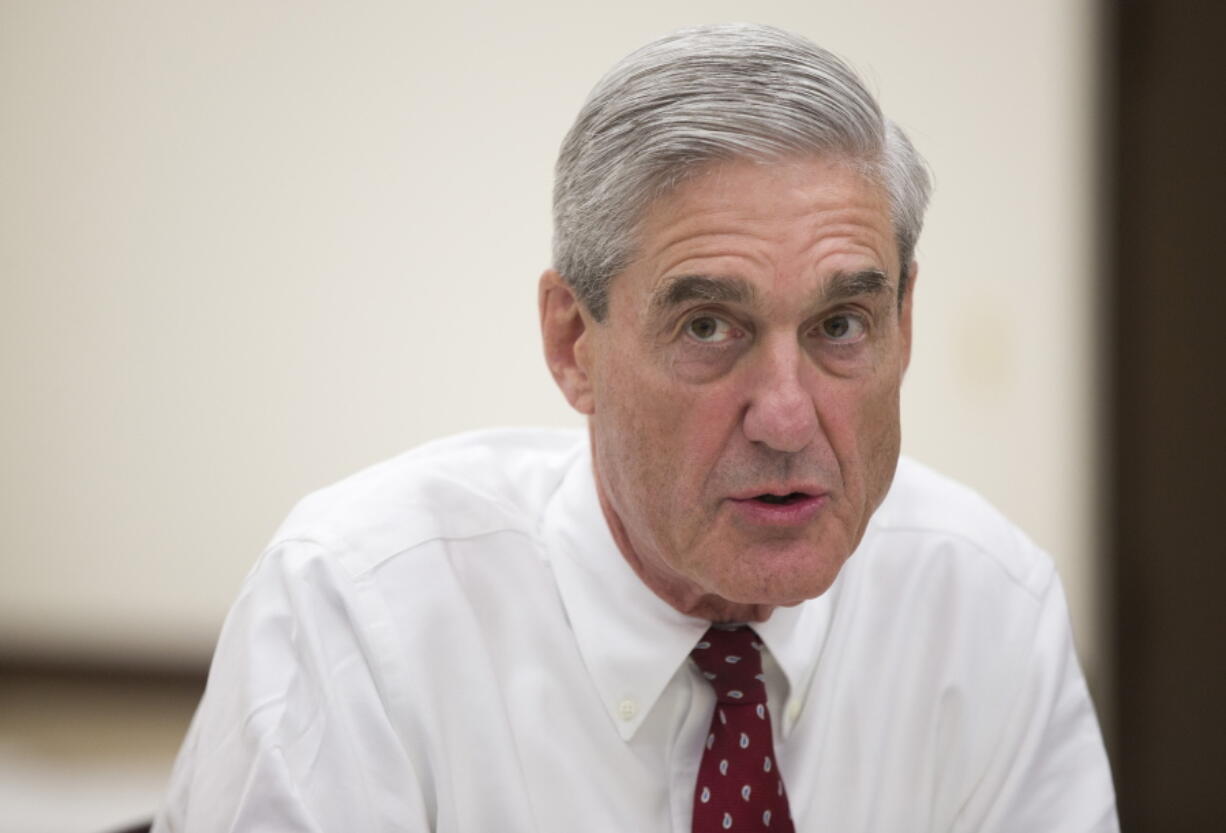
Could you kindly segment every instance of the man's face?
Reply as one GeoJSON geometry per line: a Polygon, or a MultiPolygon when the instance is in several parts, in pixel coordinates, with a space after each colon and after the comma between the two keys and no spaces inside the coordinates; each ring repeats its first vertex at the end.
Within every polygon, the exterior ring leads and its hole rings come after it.
{"type": "Polygon", "coordinates": [[[850,167],[831,160],[807,158],[785,163],[732,162],[715,165],[654,205],[646,216],[637,259],[611,283],[605,322],[588,322],[574,352],[590,383],[589,408],[598,491],[618,544],[647,584],[677,608],[695,615],[745,617],[747,604],[760,616],[772,606],[793,604],[825,592],[856,545],[892,480],[899,451],[899,391],[910,347],[910,296],[899,311],[899,265],[886,195],[850,167]]]}

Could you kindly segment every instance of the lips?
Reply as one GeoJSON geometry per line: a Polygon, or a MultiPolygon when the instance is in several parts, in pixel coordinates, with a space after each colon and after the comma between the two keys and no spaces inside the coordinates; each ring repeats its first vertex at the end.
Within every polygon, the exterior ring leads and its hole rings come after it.
{"type": "Polygon", "coordinates": [[[733,512],[743,521],[756,525],[779,527],[803,526],[811,521],[829,499],[826,493],[815,488],[795,489],[781,488],[735,496],[729,499],[733,512]]]}
{"type": "Polygon", "coordinates": [[[827,494],[827,490],[816,482],[795,480],[791,481],[763,482],[730,493],[729,498],[736,501],[754,500],[769,504],[787,505],[811,497],[820,497],[827,494]]]}

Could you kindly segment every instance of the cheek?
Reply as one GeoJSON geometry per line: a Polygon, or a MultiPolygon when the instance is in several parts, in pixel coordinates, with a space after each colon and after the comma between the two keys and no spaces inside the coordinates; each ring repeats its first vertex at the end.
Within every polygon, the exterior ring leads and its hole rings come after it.
{"type": "Polygon", "coordinates": [[[880,392],[871,403],[864,416],[864,427],[861,438],[865,481],[866,510],[873,511],[883,498],[892,480],[900,449],[899,394],[897,384],[880,392]]]}
{"type": "Polygon", "coordinates": [[[692,382],[685,378],[678,363],[668,354],[610,345],[604,370],[606,382],[605,405],[619,424],[641,435],[638,440],[643,446],[654,445],[677,451],[692,445],[703,446],[716,432],[717,415],[725,414],[735,394],[724,385],[692,382]]]}
{"type": "Polygon", "coordinates": [[[898,385],[882,380],[867,388],[861,387],[847,391],[840,408],[832,408],[826,417],[827,429],[849,491],[871,500],[883,491],[881,480],[889,481],[896,463],[900,444],[898,385]]]}
{"type": "Polygon", "coordinates": [[[649,504],[658,501],[670,466],[666,458],[675,445],[674,437],[678,430],[671,418],[678,411],[667,406],[674,399],[667,390],[661,390],[631,362],[610,360],[602,370],[601,379],[596,391],[596,409],[591,421],[599,443],[606,451],[609,475],[621,482],[621,492],[627,497],[645,495],[649,504]]]}
{"type": "Polygon", "coordinates": [[[684,384],[647,362],[636,366],[629,362],[606,369],[594,423],[615,464],[621,469],[623,479],[637,487],[626,491],[644,496],[644,510],[652,515],[667,512],[675,516],[679,501],[689,506],[700,506],[710,478],[737,427],[737,392],[729,386],[684,384]]]}

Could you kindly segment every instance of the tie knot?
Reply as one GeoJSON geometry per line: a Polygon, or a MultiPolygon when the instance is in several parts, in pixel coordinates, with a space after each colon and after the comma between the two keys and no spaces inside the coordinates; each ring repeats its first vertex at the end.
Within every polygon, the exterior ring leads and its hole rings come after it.
{"type": "Polygon", "coordinates": [[[762,671],[761,651],[763,646],[754,630],[746,625],[729,628],[712,626],[692,650],[691,655],[703,675],[712,685],[721,704],[750,704],[765,703],[767,698],[762,671]]]}

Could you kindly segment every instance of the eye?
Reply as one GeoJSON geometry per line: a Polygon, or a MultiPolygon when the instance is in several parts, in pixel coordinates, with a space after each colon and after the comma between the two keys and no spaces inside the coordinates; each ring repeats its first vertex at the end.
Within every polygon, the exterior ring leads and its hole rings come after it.
{"type": "Polygon", "coordinates": [[[695,318],[688,322],[685,329],[688,334],[699,342],[711,344],[724,342],[737,335],[733,325],[721,318],[709,315],[703,315],[695,318]]]}
{"type": "Polygon", "coordinates": [[[858,316],[845,313],[841,313],[830,317],[822,321],[820,325],[822,335],[834,342],[845,343],[856,341],[863,336],[866,329],[864,321],[858,316]]]}

